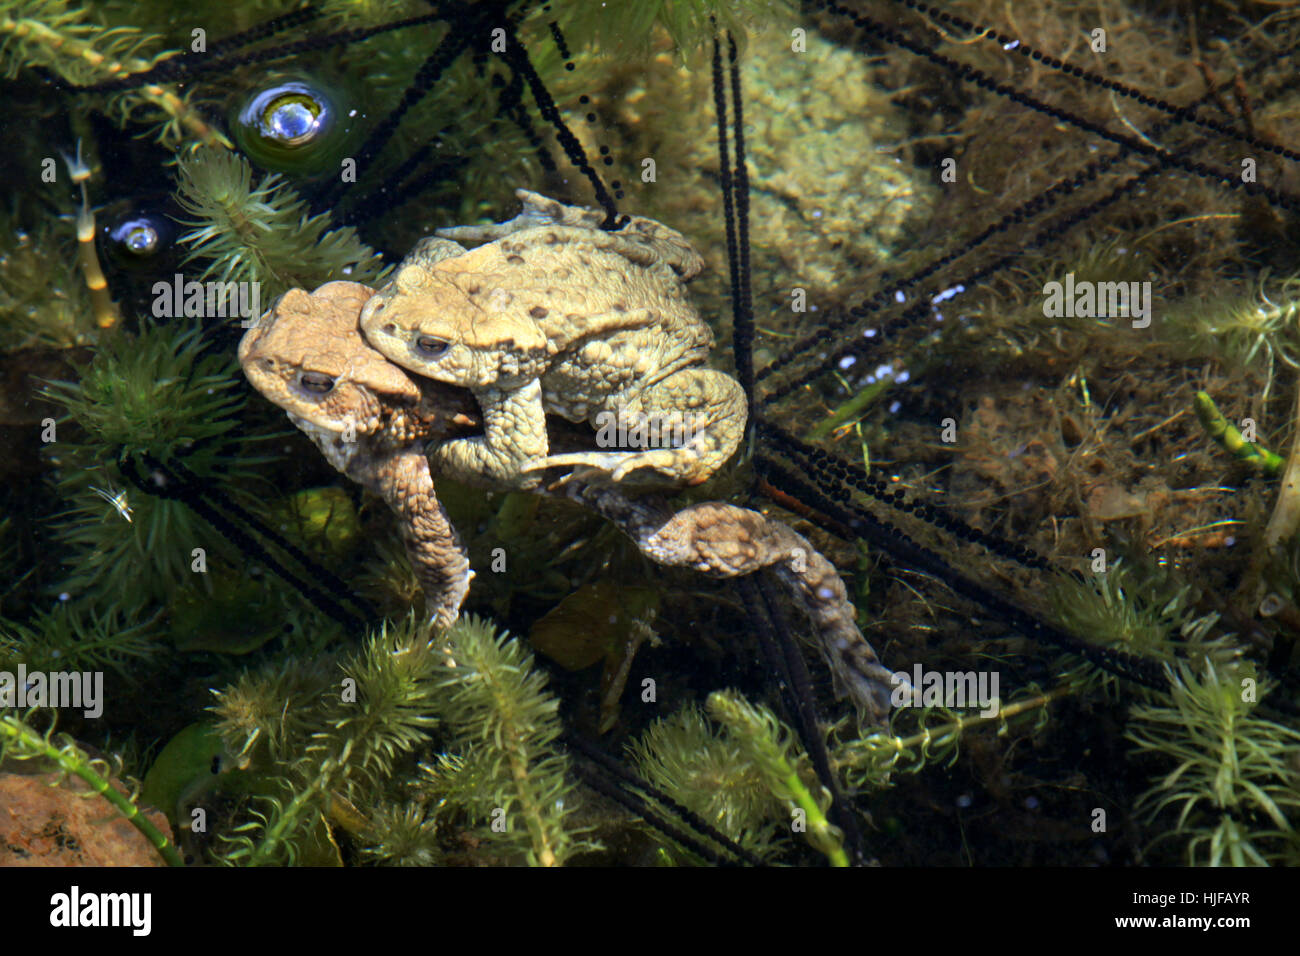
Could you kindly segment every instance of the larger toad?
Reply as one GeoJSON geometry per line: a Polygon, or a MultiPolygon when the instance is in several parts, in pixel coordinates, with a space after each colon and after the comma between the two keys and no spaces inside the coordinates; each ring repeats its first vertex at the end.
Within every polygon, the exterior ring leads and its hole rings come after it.
{"type": "Polygon", "coordinates": [[[484,436],[443,443],[434,454],[437,470],[455,477],[488,476],[511,487],[536,487],[536,472],[552,466],[584,466],[608,471],[615,482],[642,468],[675,483],[699,483],[717,470],[733,453],[743,435],[747,409],[744,393],[734,379],[704,365],[713,343],[712,333],[688,299],[682,282],[702,269],[702,260],[682,235],[652,220],[634,217],[617,231],[600,230],[601,213],[519,190],[525,211],[516,219],[493,226],[447,229],[417,245],[390,282],[365,305],[360,322],[367,340],[394,362],[418,374],[471,389],[483,410],[484,436]],[[628,450],[549,455],[545,413],[596,426],[609,443],[628,450]],[[469,252],[451,239],[488,240],[469,252]]]}
{"type": "MultiPolygon", "coordinates": [[[[467,394],[420,381],[383,359],[357,332],[356,315],[370,291],[351,283],[331,283],[310,296],[299,290],[284,297],[269,316],[241,342],[240,358],[251,383],[288,413],[341,471],[379,491],[407,525],[413,560],[431,606],[441,610],[439,621],[454,620],[470,578],[458,541],[432,493],[432,480],[412,442],[451,439],[466,423],[467,394]],[[420,481],[395,479],[401,475],[419,475],[420,481]]],[[[835,568],[794,530],[755,511],[720,502],[702,502],[676,512],[660,497],[631,498],[617,487],[579,475],[544,494],[566,497],[598,512],[624,531],[646,556],[660,564],[687,567],[715,577],[732,577],[766,569],[786,585],[810,615],[841,694],[848,694],[866,720],[878,724],[890,712],[891,677],[857,627],[854,610],[835,568]]],[[[494,477],[479,475],[475,484],[496,485],[494,477]]]]}

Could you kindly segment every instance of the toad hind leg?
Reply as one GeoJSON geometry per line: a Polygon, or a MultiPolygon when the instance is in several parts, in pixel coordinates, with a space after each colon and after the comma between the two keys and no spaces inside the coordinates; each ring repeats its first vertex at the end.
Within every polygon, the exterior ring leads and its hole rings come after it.
{"type": "Polygon", "coordinates": [[[716,576],[732,577],[764,568],[776,576],[800,601],[816,626],[820,647],[832,672],[836,696],[850,698],[865,724],[878,725],[887,721],[898,680],[883,664],[856,624],[856,614],[836,568],[797,532],[780,522],[750,510],[719,502],[703,502],[681,510],[656,528],[642,528],[636,538],[642,551],[660,563],[690,566],[716,576]]]}
{"type": "Polygon", "coordinates": [[[431,449],[430,459],[439,474],[470,484],[481,484],[485,478],[501,487],[530,488],[538,483],[538,478],[522,474],[532,463],[544,459],[549,448],[540,380],[535,379],[523,386],[506,392],[475,392],[481,405],[484,430],[484,436],[447,441],[431,449]]]}
{"type": "Polygon", "coordinates": [[[585,242],[612,249],[643,266],[657,260],[665,262],[683,279],[690,279],[702,271],[705,261],[684,236],[661,223],[634,215],[617,231],[608,231],[601,228],[606,216],[603,210],[565,204],[520,188],[515,194],[522,202],[522,212],[512,220],[490,225],[450,227],[437,230],[436,235],[446,239],[469,241],[495,241],[525,230],[547,227],[569,241],[585,242]]]}
{"type": "Polygon", "coordinates": [[[594,423],[598,427],[597,444],[603,447],[631,446],[634,450],[571,453],[549,456],[527,467],[529,471],[559,466],[585,466],[606,471],[616,483],[637,469],[652,469],[657,474],[679,483],[696,484],[706,480],[730,458],[743,436],[747,413],[746,397],[738,383],[723,372],[706,368],[687,368],[643,389],[635,398],[622,403],[616,398],[605,403],[605,410],[597,414],[594,423]]]}
{"type": "Polygon", "coordinates": [[[907,682],[884,666],[856,624],[856,613],[836,568],[803,537],[783,523],[754,511],[721,502],[702,502],[674,512],[659,498],[631,498],[612,486],[588,482],[579,474],[575,479],[545,493],[570,498],[604,515],[635,541],[642,554],[663,565],[691,568],[711,576],[729,578],[764,570],[773,574],[798,600],[813,620],[821,648],[832,671],[837,696],[851,698],[864,724],[882,725],[888,718],[898,686],[907,682]]]}

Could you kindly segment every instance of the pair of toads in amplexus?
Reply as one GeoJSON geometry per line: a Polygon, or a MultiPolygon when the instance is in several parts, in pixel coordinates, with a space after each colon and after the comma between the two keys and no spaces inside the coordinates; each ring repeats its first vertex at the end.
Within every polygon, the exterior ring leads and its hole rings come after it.
{"type": "Polygon", "coordinates": [[[434,625],[454,623],[474,576],[465,549],[435,494],[434,478],[444,477],[487,489],[522,491],[572,499],[614,521],[653,561],[726,578],[765,569],[788,587],[810,617],[840,694],[849,696],[866,722],[885,719],[896,683],[859,630],[843,583],[834,567],[793,529],[758,512],[722,502],[702,502],[674,511],[659,492],[702,482],[730,460],[746,431],[745,393],[732,377],[707,365],[714,336],[690,300],[684,283],[702,270],[704,260],[683,235],[653,220],[631,216],[616,230],[603,229],[604,213],[519,190],[523,213],[500,225],[449,227],[419,242],[381,289],[334,281],[314,291],[290,290],[244,335],[238,354],[248,380],[312,439],[335,468],[382,497],[396,513],[434,625]],[[610,419],[688,423],[685,442],[633,448],[601,448],[589,429],[610,419]]]}

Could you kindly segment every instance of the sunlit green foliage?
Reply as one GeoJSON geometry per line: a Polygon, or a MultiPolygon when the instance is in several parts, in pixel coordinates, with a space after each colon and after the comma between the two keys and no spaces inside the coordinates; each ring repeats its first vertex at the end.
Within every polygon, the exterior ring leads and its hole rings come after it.
{"type": "Polygon", "coordinates": [[[632,757],[641,776],[742,846],[760,853],[771,852],[785,809],[766,786],[757,766],[747,758],[741,744],[729,730],[712,725],[701,709],[689,704],[667,718],[656,721],[632,746],[632,757]]]}
{"type": "Polygon", "coordinates": [[[560,732],[556,700],[544,691],[544,680],[521,645],[471,617],[438,637],[410,618],[372,636],[362,651],[336,663],[321,661],[269,668],[217,693],[218,728],[230,749],[267,781],[247,820],[228,832],[222,857],[230,863],[261,864],[296,860],[308,845],[318,820],[340,796],[366,817],[358,835],[366,857],[374,862],[432,863],[443,858],[437,839],[441,826],[466,821],[478,829],[489,853],[503,861],[556,866],[590,845],[574,822],[575,796],[568,775],[568,759],[553,746],[560,732]],[[399,799],[409,758],[434,744],[440,738],[448,749],[423,766],[414,803],[399,799]]]}
{"type": "Polygon", "coordinates": [[[1177,764],[1138,799],[1137,809],[1155,824],[1163,821],[1168,828],[1158,839],[1185,839],[1187,863],[1194,865],[1296,865],[1299,860],[1294,821],[1300,813],[1300,732],[1256,714],[1258,702],[1268,694],[1268,685],[1260,686],[1252,665],[1219,668],[1207,663],[1199,673],[1186,665],[1173,672],[1169,700],[1133,707],[1127,735],[1139,753],[1150,754],[1163,764],[1173,760],[1177,764]]]}
{"type": "Polygon", "coordinates": [[[293,287],[313,289],[326,282],[345,279],[375,285],[385,270],[376,253],[359,240],[351,227],[332,229],[329,213],[310,215],[306,204],[278,173],[266,174],[254,186],[252,169],[242,156],[215,149],[205,149],[181,161],[178,198],[189,217],[186,221],[192,228],[180,238],[189,249],[187,261],[205,261],[203,279],[260,282],[264,303],[293,287]]]}

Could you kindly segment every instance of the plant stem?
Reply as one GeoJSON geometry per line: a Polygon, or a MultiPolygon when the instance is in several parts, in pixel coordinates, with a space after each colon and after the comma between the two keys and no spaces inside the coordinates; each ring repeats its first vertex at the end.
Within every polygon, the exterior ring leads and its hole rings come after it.
{"type": "Polygon", "coordinates": [[[1196,393],[1194,401],[1197,416],[1206,432],[1222,447],[1237,458],[1251,464],[1270,477],[1277,474],[1283,463],[1282,457],[1256,443],[1247,441],[1242,434],[1222,413],[1209,395],[1204,390],[1196,393]]]}
{"type": "Polygon", "coordinates": [[[46,758],[57,764],[61,770],[79,777],[108,802],[150,842],[169,866],[185,866],[176,845],[144,815],[133,801],[113,787],[110,781],[96,771],[78,748],[70,744],[62,748],[57,747],[46,738],[33,730],[15,715],[0,716],[0,737],[16,743],[21,749],[32,755],[46,758]]]}

